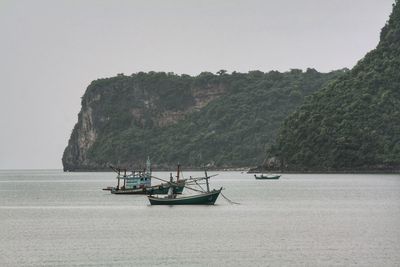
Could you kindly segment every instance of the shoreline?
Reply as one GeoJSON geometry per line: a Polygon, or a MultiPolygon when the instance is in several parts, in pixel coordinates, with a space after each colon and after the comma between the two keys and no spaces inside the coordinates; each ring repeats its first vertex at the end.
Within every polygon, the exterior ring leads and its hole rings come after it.
{"type": "MultiPolygon", "coordinates": [[[[278,170],[264,170],[262,171],[258,170],[254,170],[257,168],[245,167],[247,168],[242,167],[238,168],[210,168],[206,170],[212,172],[216,171],[221,172],[244,172],[248,174],[267,173],[276,173],[299,174],[400,174],[400,169],[390,169],[384,170],[380,169],[374,170],[373,169],[367,170],[337,170],[333,171],[321,170],[312,170],[308,171],[300,170],[286,170],[282,171],[278,170]]],[[[67,170],[63,170],[63,172],[114,172],[114,170],[98,168],[100,169],[85,169],[67,170]]],[[[175,172],[176,170],[172,168],[171,169],[163,168],[152,169],[153,172],[175,172]]],[[[200,171],[204,171],[204,169],[198,168],[184,168],[181,170],[187,172],[200,171]]]]}

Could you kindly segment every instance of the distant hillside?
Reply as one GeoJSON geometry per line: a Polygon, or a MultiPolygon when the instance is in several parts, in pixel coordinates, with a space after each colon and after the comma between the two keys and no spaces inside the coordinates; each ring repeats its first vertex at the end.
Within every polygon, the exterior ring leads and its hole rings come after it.
{"type": "Polygon", "coordinates": [[[387,170],[400,169],[400,6],[397,2],[394,8],[389,20],[382,30],[379,44],[376,49],[367,54],[352,70],[328,85],[322,90],[315,93],[285,121],[278,138],[277,145],[269,150],[269,156],[279,156],[282,169],[291,170],[315,170],[319,171],[336,170],[387,170]]]}
{"type": "Polygon", "coordinates": [[[94,170],[105,169],[109,163],[129,167],[142,165],[149,154],[157,168],[165,168],[179,163],[194,168],[207,164],[217,167],[230,167],[251,166],[263,161],[266,149],[275,139],[278,129],[284,118],[303,102],[304,97],[308,96],[345,72],[344,70],[323,74],[309,68],[305,73],[297,69],[286,73],[253,71],[245,74],[235,72],[231,74],[221,71],[216,75],[206,72],[194,77],[161,72],[137,73],[130,76],[120,75],[116,77],[93,81],[87,89],[82,99],[82,107],[62,159],[64,170],[94,170]]]}

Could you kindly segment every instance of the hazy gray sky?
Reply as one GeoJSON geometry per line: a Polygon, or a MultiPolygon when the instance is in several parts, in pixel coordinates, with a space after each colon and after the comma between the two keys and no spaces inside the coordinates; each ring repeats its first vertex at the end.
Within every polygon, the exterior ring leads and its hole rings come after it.
{"type": "Polygon", "coordinates": [[[345,67],[350,68],[378,43],[380,30],[388,19],[394,0],[330,0],[198,1],[150,1],[74,1],[38,0],[32,1],[0,0],[0,123],[0,169],[29,168],[61,168],[61,158],[80,109],[80,99],[89,83],[96,78],[113,76],[119,73],[129,74],[140,71],[169,71],[196,75],[202,71],[216,72],[220,69],[244,72],[257,69],[265,71],[312,67],[324,72],[345,67]]]}

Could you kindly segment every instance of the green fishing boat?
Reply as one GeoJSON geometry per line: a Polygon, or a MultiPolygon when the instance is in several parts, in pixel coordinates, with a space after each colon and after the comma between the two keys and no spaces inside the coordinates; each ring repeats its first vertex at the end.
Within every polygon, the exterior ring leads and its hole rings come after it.
{"type": "Polygon", "coordinates": [[[209,192],[204,193],[196,195],[182,197],[178,197],[174,194],[171,196],[167,196],[162,198],[160,197],[148,196],[151,205],[214,205],[214,204],[218,197],[222,189],[222,186],[220,189],[216,190],[215,189],[209,192]]]}
{"type": "Polygon", "coordinates": [[[280,175],[267,175],[261,174],[260,176],[254,175],[255,179],[275,179],[275,180],[280,178],[282,176],[280,175]]]}
{"type": "Polygon", "coordinates": [[[171,186],[168,192],[168,196],[161,197],[150,195],[148,197],[151,205],[214,205],[214,204],[222,190],[222,187],[217,190],[215,189],[210,191],[208,179],[210,178],[205,170],[205,177],[188,179],[189,184],[196,184],[201,189],[196,189],[192,187],[189,187],[186,183],[185,188],[201,193],[200,194],[184,196],[179,196],[174,193],[174,189],[178,184],[172,181],[172,177],[169,183],[171,186]],[[206,191],[202,187],[198,181],[205,180],[206,184],[206,191]]]}

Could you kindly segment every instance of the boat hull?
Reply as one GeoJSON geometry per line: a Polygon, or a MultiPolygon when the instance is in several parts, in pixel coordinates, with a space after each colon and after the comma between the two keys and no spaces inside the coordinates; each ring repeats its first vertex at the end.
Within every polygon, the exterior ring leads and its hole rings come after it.
{"type": "MultiPolygon", "coordinates": [[[[158,185],[160,186],[142,187],[144,188],[132,189],[118,189],[118,190],[115,188],[111,189],[111,193],[114,194],[123,194],[144,195],[164,194],[168,194],[168,191],[170,186],[166,185],[158,185]]],[[[184,188],[184,184],[174,187],[174,193],[177,194],[181,194],[184,188]]]]}
{"type": "Polygon", "coordinates": [[[218,197],[221,191],[221,189],[217,190],[214,190],[208,193],[203,193],[205,194],[184,197],[174,198],[161,198],[150,196],[148,196],[151,205],[214,205],[214,204],[218,197]]]}
{"type": "Polygon", "coordinates": [[[258,176],[254,175],[255,177],[255,179],[262,180],[274,180],[279,179],[281,175],[269,176],[262,176],[264,175],[258,176]]]}

